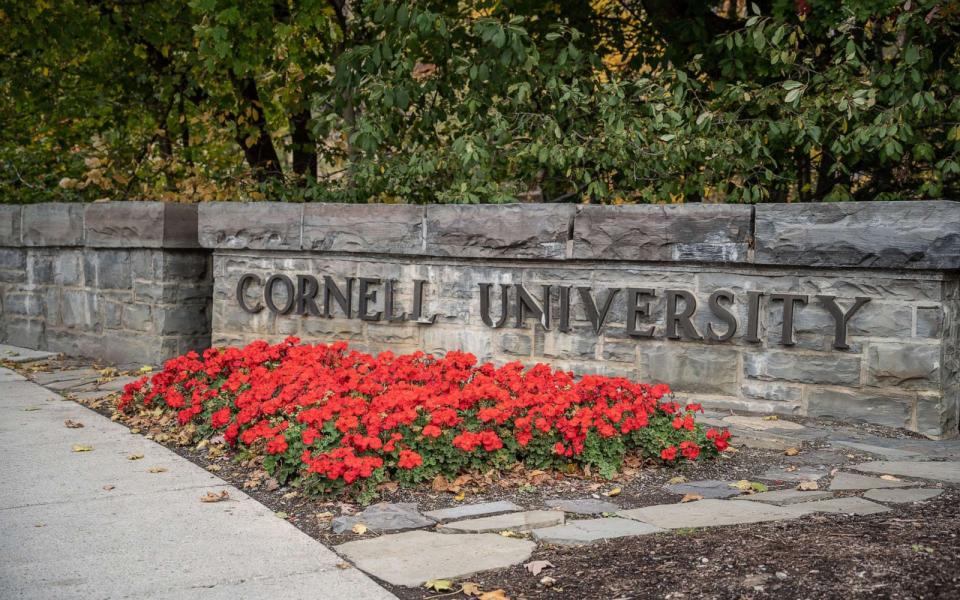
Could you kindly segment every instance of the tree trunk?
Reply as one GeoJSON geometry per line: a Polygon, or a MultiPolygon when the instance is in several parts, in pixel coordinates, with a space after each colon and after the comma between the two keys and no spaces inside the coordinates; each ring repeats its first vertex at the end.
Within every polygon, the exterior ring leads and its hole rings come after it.
{"type": "Polygon", "coordinates": [[[240,80],[234,80],[234,86],[242,101],[241,105],[248,105],[254,108],[257,117],[253,121],[248,120],[245,125],[254,128],[254,134],[246,135],[240,126],[237,115],[232,115],[233,119],[237,124],[236,138],[244,153],[247,162],[257,180],[263,182],[282,177],[282,167],[269,133],[263,106],[260,100],[256,84],[250,77],[240,80]],[[255,138],[248,143],[251,137],[255,138]]]}
{"type": "Polygon", "coordinates": [[[295,174],[305,177],[307,181],[315,181],[318,167],[316,144],[309,129],[309,123],[311,116],[309,109],[305,109],[291,116],[291,125],[293,148],[293,154],[292,167],[295,174]]]}

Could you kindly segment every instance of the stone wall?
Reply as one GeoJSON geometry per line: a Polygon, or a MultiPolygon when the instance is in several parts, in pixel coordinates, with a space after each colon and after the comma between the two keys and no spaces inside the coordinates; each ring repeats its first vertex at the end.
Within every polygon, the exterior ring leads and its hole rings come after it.
{"type": "Polygon", "coordinates": [[[190,350],[209,347],[212,279],[210,252],[199,247],[197,239],[197,206],[155,202],[116,202],[87,204],[0,205],[0,342],[123,363],[156,363],[190,350]]]}
{"type": "Polygon", "coordinates": [[[547,362],[559,368],[670,383],[679,396],[712,406],[867,421],[909,429],[935,437],[956,436],[960,393],[960,204],[952,202],[791,205],[578,206],[570,205],[436,206],[244,204],[200,205],[199,243],[214,250],[213,343],[224,344],[297,335],[309,341],[345,340],[366,351],[469,350],[481,360],[547,362]],[[481,285],[489,284],[488,324],[481,313],[481,285]],[[506,317],[500,325],[502,288],[509,298],[506,317]],[[335,295],[350,292],[349,316],[335,295]],[[833,310],[849,317],[840,335],[833,310]],[[412,318],[418,294],[423,310],[412,318]]]}

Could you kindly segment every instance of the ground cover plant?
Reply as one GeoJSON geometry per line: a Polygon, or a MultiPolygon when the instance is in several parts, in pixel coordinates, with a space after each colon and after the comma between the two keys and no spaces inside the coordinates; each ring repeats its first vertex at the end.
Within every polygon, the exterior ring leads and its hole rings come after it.
{"type": "Polygon", "coordinates": [[[531,468],[564,470],[591,469],[610,479],[630,454],[669,465],[715,455],[727,447],[729,433],[696,424],[695,416],[700,406],[672,401],[669,387],[593,375],[580,377],[539,364],[526,370],[519,362],[503,365],[479,364],[473,355],[454,351],[441,358],[419,352],[400,356],[385,352],[375,356],[349,349],[346,343],[307,345],[292,337],[274,346],[260,340],[242,348],[210,348],[201,355],[192,352],[166,362],[162,371],[127,385],[116,409],[122,413],[150,412],[157,418],[175,421],[188,442],[222,437],[242,458],[263,457],[263,467],[279,482],[298,486],[311,493],[348,492],[365,501],[375,494],[377,485],[390,480],[404,486],[467,473],[511,468],[519,463],[531,468]]]}

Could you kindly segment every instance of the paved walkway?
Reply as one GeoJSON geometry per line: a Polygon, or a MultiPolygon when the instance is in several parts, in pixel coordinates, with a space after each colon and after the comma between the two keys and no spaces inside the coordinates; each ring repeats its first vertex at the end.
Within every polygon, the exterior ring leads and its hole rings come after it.
{"type": "Polygon", "coordinates": [[[0,367],[0,599],[113,598],[247,598],[382,599],[394,597],[355,568],[340,569],[341,558],[234,487],[170,451],[85,408],[23,378],[15,372],[0,367]],[[230,499],[216,503],[201,503],[203,494],[227,490],[230,499]],[[66,428],[66,419],[84,423],[83,428],[66,428]],[[74,446],[92,447],[91,451],[75,452],[74,446]],[[144,456],[130,461],[130,455],[144,456]]]}

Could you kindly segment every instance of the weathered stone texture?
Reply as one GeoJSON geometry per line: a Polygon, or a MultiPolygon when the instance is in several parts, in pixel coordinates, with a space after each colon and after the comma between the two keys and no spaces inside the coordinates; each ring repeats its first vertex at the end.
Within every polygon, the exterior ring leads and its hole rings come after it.
{"type": "Polygon", "coordinates": [[[437,256],[505,258],[530,258],[561,259],[565,256],[568,233],[574,213],[574,206],[559,204],[527,204],[523,205],[483,205],[479,206],[431,205],[426,208],[427,228],[425,234],[425,250],[427,254],[437,256]]]}
{"type": "Polygon", "coordinates": [[[728,263],[747,262],[751,219],[751,207],[743,205],[676,205],[586,206],[579,209],[574,222],[573,259],[666,261],[690,261],[712,263],[728,263]]]}
{"type": "Polygon", "coordinates": [[[21,235],[22,245],[27,246],[73,246],[82,245],[84,240],[84,204],[51,203],[27,205],[22,207],[21,235]]]}
{"type": "Polygon", "coordinates": [[[762,204],[756,206],[756,250],[755,259],[757,264],[785,264],[824,267],[855,267],[933,269],[960,269],[960,203],[947,201],[924,202],[872,202],[828,203],[813,205],[789,204],[762,204]]]}
{"type": "Polygon", "coordinates": [[[890,386],[908,389],[932,389],[938,387],[941,355],[941,348],[937,345],[903,344],[892,343],[871,345],[868,352],[869,361],[868,365],[867,384],[878,386],[890,386]]]}
{"type": "Polygon", "coordinates": [[[807,415],[812,416],[827,416],[843,420],[864,421],[896,427],[910,427],[915,395],[907,394],[896,395],[869,388],[861,390],[812,387],[808,390],[807,405],[807,415]]]}
{"type": "Polygon", "coordinates": [[[199,242],[203,247],[212,248],[291,250],[299,250],[301,243],[302,213],[304,205],[287,203],[258,202],[256,203],[205,203],[200,205],[199,214],[199,242]]]}
{"type": "Polygon", "coordinates": [[[779,380],[803,383],[857,386],[860,382],[860,358],[827,354],[810,354],[786,351],[764,351],[758,348],[756,351],[744,354],[744,375],[750,378],[765,380],[779,380]]]}
{"type": "Polygon", "coordinates": [[[17,205],[0,205],[0,246],[20,246],[21,207],[17,205]]]}
{"type": "Polygon", "coordinates": [[[423,251],[423,227],[426,209],[422,206],[409,205],[357,204],[308,204],[304,206],[302,248],[307,250],[362,253],[415,254],[423,251]]]}

